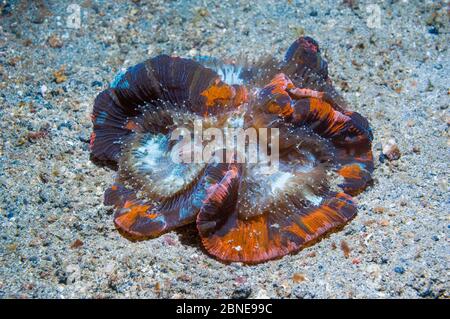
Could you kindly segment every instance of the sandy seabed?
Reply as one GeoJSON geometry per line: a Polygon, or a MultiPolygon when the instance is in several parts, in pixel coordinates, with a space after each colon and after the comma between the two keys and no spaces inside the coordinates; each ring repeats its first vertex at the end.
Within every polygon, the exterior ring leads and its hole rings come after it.
{"type": "Polygon", "coordinates": [[[450,103],[449,5],[444,1],[170,1],[87,1],[62,1],[1,1],[0,23],[0,298],[198,298],[248,297],[253,298],[449,298],[449,145],[450,103]],[[213,259],[202,250],[195,230],[188,226],[153,240],[131,243],[116,231],[112,221],[112,209],[102,205],[103,192],[112,179],[113,171],[95,166],[89,160],[90,114],[95,96],[105,88],[119,70],[161,53],[185,56],[206,55],[225,57],[247,56],[252,59],[269,53],[281,58],[287,48],[299,35],[310,35],[318,41],[329,64],[330,76],[351,107],[370,121],[374,134],[375,171],[373,185],[357,197],[359,213],[344,229],[293,255],[254,266],[247,266],[237,263],[225,265],[213,259]],[[400,160],[390,161],[380,158],[381,147],[394,138],[401,152],[400,160]],[[350,251],[340,249],[347,244],[350,251]]]}

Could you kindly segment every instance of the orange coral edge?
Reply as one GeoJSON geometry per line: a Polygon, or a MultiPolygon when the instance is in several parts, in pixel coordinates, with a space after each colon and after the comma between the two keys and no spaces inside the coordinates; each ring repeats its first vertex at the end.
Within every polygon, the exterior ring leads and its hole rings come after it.
{"type": "Polygon", "coordinates": [[[329,202],[317,208],[303,216],[299,215],[297,223],[291,220],[291,224],[281,227],[278,233],[271,232],[272,238],[270,238],[269,233],[268,213],[253,218],[245,221],[236,218],[236,226],[232,227],[223,237],[213,234],[208,237],[202,237],[202,242],[206,250],[212,255],[224,262],[243,262],[247,264],[255,264],[269,260],[280,258],[287,254],[294,253],[301,249],[310,245],[321,239],[324,234],[344,226],[355,215],[356,210],[349,219],[338,212],[350,204],[346,201],[353,200],[350,196],[344,193],[340,193],[327,201],[329,202]],[[282,233],[288,233],[301,239],[301,244],[297,244],[286,239],[282,243],[282,233]],[[335,207],[329,206],[332,202],[335,207]]]}

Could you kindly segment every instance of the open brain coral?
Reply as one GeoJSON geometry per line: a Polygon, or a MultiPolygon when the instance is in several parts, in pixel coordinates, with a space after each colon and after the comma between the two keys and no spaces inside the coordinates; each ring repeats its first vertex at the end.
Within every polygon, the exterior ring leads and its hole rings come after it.
{"type": "Polygon", "coordinates": [[[371,150],[372,135],[367,120],[357,113],[349,111],[343,99],[335,90],[328,76],[327,63],[320,55],[318,44],[310,37],[302,37],[292,44],[281,62],[270,58],[252,65],[230,63],[207,57],[192,60],[161,55],[139,64],[118,75],[109,88],[96,97],[93,113],[93,132],[91,138],[91,158],[95,163],[108,165],[117,169],[116,180],[105,193],[104,204],[116,207],[114,223],[122,233],[133,239],[154,238],[177,227],[195,222],[205,250],[223,262],[235,261],[252,264],[274,259],[296,251],[333,229],[340,227],[356,215],[356,206],[351,196],[360,193],[371,180],[373,161],[371,150]],[[175,129],[183,127],[192,128],[195,121],[201,121],[204,127],[279,128],[279,167],[271,173],[263,172],[259,165],[236,161],[197,162],[187,163],[172,161],[171,151],[180,143],[169,138],[175,129]]]}

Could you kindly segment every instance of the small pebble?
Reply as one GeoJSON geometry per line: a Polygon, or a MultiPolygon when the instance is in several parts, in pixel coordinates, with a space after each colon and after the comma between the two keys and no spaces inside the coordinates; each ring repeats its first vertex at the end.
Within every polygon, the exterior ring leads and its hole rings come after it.
{"type": "Polygon", "coordinates": [[[305,279],[305,278],[304,274],[298,273],[294,273],[293,277],[292,278],[295,283],[299,283],[304,281],[305,279]]]}
{"type": "Polygon", "coordinates": [[[373,210],[375,213],[380,214],[384,213],[386,211],[384,207],[378,206],[376,207],[374,207],[373,210]]]}
{"type": "Polygon", "coordinates": [[[38,140],[44,138],[48,136],[48,131],[45,129],[41,129],[41,130],[34,132],[30,132],[27,134],[27,138],[29,141],[33,141],[38,140]]]}
{"type": "Polygon", "coordinates": [[[380,225],[384,227],[389,226],[389,221],[387,220],[382,220],[381,222],[380,220],[380,225]]]}
{"type": "Polygon", "coordinates": [[[41,86],[40,89],[40,93],[42,97],[45,97],[45,95],[47,91],[47,87],[45,84],[41,86]]]}
{"type": "Polygon", "coordinates": [[[48,39],[47,41],[50,46],[50,47],[55,48],[61,48],[63,45],[63,43],[61,39],[56,35],[51,35],[48,39]]]}
{"type": "Polygon", "coordinates": [[[401,154],[401,153],[395,139],[389,139],[387,143],[383,145],[382,150],[383,155],[390,161],[397,160],[400,158],[401,154]]]}
{"type": "Polygon", "coordinates": [[[58,269],[55,273],[55,275],[57,279],[59,284],[63,284],[66,285],[67,283],[67,274],[64,270],[60,269],[58,269]]]}
{"type": "Polygon", "coordinates": [[[439,34],[439,30],[434,26],[430,28],[429,29],[428,31],[430,34],[437,35],[439,34]]]}
{"type": "Polygon", "coordinates": [[[29,261],[31,262],[33,266],[37,265],[37,264],[39,260],[40,259],[36,256],[31,256],[30,258],[29,256],[29,261]]]}
{"type": "Polygon", "coordinates": [[[295,297],[301,299],[311,299],[315,298],[315,294],[312,292],[308,290],[308,288],[303,285],[299,285],[293,289],[293,292],[292,292],[295,297]]]}
{"type": "Polygon", "coordinates": [[[73,249],[79,248],[80,247],[84,245],[84,244],[81,240],[77,239],[71,244],[70,248],[71,247],[73,249]]]}
{"type": "Polygon", "coordinates": [[[102,82],[95,80],[96,81],[92,81],[91,84],[92,87],[102,87],[103,83],[102,85],[102,82]]]}
{"type": "Polygon", "coordinates": [[[349,246],[346,241],[342,240],[341,243],[341,248],[346,259],[347,258],[348,258],[350,254],[351,250],[349,246]]]}
{"type": "Polygon", "coordinates": [[[232,292],[231,299],[245,299],[249,297],[252,291],[250,287],[246,286],[241,287],[237,288],[232,292]]]}
{"type": "Polygon", "coordinates": [[[405,270],[404,267],[400,266],[398,266],[394,268],[394,271],[399,274],[404,274],[405,270]]]}
{"type": "Polygon", "coordinates": [[[62,83],[66,81],[67,80],[67,76],[65,74],[65,66],[63,66],[58,70],[53,72],[54,80],[57,84],[62,83]]]}

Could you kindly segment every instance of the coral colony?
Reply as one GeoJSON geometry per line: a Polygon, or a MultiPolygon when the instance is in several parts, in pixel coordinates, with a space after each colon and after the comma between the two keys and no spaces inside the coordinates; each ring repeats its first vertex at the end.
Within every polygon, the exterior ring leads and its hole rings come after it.
{"type": "Polygon", "coordinates": [[[310,37],[301,37],[290,46],[282,62],[269,57],[252,64],[201,57],[193,60],[161,55],[139,64],[118,75],[107,90],[101,92],[95,100],[91,141],[91,158],[97,164],[110,166],[117,170],[115,181],[105,193],[104,204],[116,207],[114,222],[119,231],[130,239],[154,238],[183,225],[195,223],[203,245],[207,252],[221,261],[253,264],[282,257],[312,243],[331,230],[341,227],[356,215],[356,206],[351,196],[360,193],[371,180],[373,161],[371,149],[372,134],[367,120],[357,113],[348,111],[346,103],[335,90],[328,75],[327,64],[320,54],[318,44],[310,37]]]}

